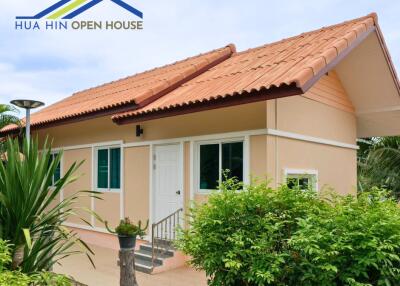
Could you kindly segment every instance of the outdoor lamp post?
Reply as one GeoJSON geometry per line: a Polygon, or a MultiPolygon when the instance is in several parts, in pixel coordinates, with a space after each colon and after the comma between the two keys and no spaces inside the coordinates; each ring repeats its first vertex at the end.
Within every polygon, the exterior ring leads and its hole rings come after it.
{"type": "Polygon", "coordinates": [[[18,107],[22,108],[26,110],[26,138],[28,141],[29,143],[30,137],[30,110],[44,105],[44,103],[39,101],[31,100],[19,99],[21,100],[12,100],[11,103],[12,104],[18,107]]]}

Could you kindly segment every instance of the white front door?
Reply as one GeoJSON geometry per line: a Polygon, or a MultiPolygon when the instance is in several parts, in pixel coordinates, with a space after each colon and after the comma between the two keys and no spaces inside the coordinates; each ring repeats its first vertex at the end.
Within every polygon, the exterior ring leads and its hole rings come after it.
{"type": "Polygon", "coordinates": [[[154,146],[153,166],[154,176],[154,194],[153,198],[154,206],[154,213],[153,222],[157,222],[183,207],[183,201],[182,178],[181,153],[179,144],[173,144],[169,145],[154,146]]]}

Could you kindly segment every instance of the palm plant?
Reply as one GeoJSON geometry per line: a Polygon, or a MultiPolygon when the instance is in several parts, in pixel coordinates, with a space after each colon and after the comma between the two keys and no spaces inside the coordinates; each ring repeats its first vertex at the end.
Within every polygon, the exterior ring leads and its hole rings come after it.
{"type": "MultiPolygon", "coordinates": [[[[17,139],[8,139],[6,144],[7,156],[7,162],[0,164],[0,238],[10,242],[13,246],[13,268],[20,267],[23,272],[28,273],[38,272],[44,270],[50,270],[54,264],[60,260],[73,254],[85,252],[91,262],[92,251],[75,233],[63,226],[67,219],[71,216],[77,216],[77,210],[82,208],[75,207],[75,202],[81,197],[91,197],[98,198],[97,193],[90,191],[78,191],[73,195],[65,197],[62,201],[58,203],[58,197],[62,189],[79,177],[75,175],[81,163],[74,163],[58,181],[52,187],[52,179],[61,158],[61,153],[52,160],[50,148],[47,139],[40,151],[37,139],[29,142],[25,139],[21,150],[17,139]]],[[[84,211],[92,213],[89,209],[84,211]]],[[[90,225],[90,223],[82,219],[86,223],[90,225]]]]}
{"type": "Polygon", "coordinates": [[[383,187],[392,191],[400,199],[400,136],[394,136],[390,137],[375,138],[370,141],[371,143],[368,148],[363,148],[363,154],[359,154],[359,186],[361,191],[374,186],[383,187]]]}
{"type": "MultiPolygon", "coordinates": [[[[15,114],[19,113],[18,109],[10,105],[4,104],[0,104],[0,130],[7,126],[7,125],[14,124],[20,126],[21,126],[20,120],[15,114]]],[[[0,140],[0,153],[4,152],[5,145],[4,140],[0,140]]]]}
{"type": "Polygon", "coordinates": [[[20,120],[17,116],[13,115],[16,114],[20,111],[14,107],[10,105],[2,104],[0,104],[0,130],[6,126],[12,124],[20,125],[20,120]]]}

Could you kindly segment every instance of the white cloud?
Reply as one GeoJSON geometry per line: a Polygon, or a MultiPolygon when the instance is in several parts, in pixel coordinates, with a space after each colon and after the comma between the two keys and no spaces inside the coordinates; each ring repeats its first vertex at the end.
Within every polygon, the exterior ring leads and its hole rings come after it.
{"type": "MultiPolygon", "coordinates": [[[[381,25],[396,65],[400,64],[399,21],[400,2],[388,1],[319,1],[315,0],[303,1],[231,1],[143,0],[125,0],[144,12],[144,31],[54,31],[50,32],[38,31],[14,31],[14,19],[16,15],[33,15],[57,0],[16,0],[10,1],[0,0],[0,101],[4,102],[16,97],[30,97],[44,101],[49,104],[69,95],[73,92],[171,62],[212,49],[220,47],[232,42],[241,50],[253,47],[323,26],[364,15],[372,11],[378,12],[381,25]]],[[[128,16],[118,6],[106,0],[85,13],[81,19],[114,19],[128,16]]]]}

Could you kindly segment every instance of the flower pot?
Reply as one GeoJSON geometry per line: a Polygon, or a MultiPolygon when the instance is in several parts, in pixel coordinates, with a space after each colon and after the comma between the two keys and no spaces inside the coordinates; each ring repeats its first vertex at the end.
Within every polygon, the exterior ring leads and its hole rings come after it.
{"type": "Polygon", "coordinates": [[[122,249],[134,249],[136,244],[136,236],[118,235],[118,238],[121,250],[122,249]]]}

